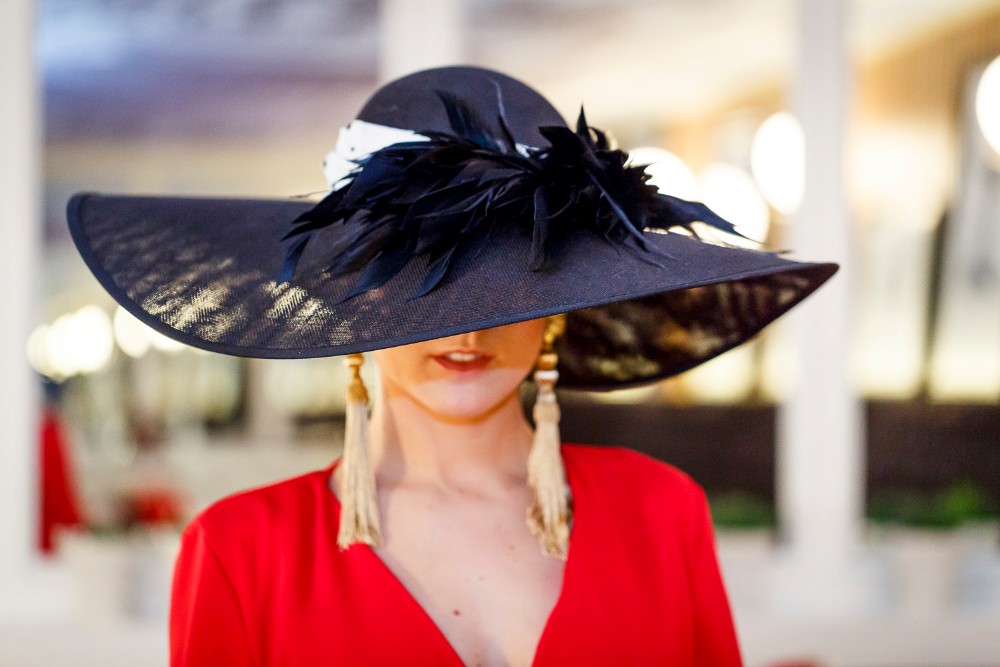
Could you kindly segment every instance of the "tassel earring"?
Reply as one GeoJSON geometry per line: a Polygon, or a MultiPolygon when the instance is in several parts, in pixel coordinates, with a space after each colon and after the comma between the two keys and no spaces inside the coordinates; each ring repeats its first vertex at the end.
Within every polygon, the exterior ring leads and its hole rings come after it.
{"type": "Polygon", "coordinates": [[[345,415],[346,424],[344,448],[342,464],[341,507],[340,525],[337,538],[339,548],[345,549],[356,543],[364,543],[376,547],[381,546],[381,534],[379,514],[376,499],[374,474],[369,458],[369,447],[367,406],[369,397],[359,371],[365,358],[361,353],[347,355],[343,361],[350,370],[345,415]]]}
{"type": "Polygon", "coordinates": [[[535,500],[527,512],[527,523],[532,533],[538,540],[543,553],[562,560],[567,558],[572,512],[564,466],[560,451],[561,443],[559,428],[560,411],[554,390],[559,375],[556,369],[558,358],[553,349],[554,342],[563,333],[565,326],[565,314],[549,317],[543,340],[543,346],[533,376],[538,390],[533,410],[535,426],[533,443],[528,459],[528,481],[534,492],[535,500]]]}

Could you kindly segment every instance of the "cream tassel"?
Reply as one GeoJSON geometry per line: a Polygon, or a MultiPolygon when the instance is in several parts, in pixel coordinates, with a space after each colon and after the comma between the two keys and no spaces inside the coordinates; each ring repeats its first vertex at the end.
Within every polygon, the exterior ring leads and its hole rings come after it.
{"type": "Polygon", "coordinates": [[[567,558],[572,511],[570,506],[569,491],[560,449],[561,443],[559,428],[560,411],[554,391],[554,386],[558,378],[557,364],[558,358],[553,349],[554,340],[564,331],[565,315],[551,317],[543,339],[543,347],[534,374],[537,392],[533,413],[535,424],[534,438],[528,461],[528,481],[534,492],[535,500],[527,512],[527,523],[532,533],[538,540],[543,553],[562,560],[567,558]]]}
{"type": "Polygon", "coordinates": [[[345,416],[346,423],[344,448],[341,466],[342,470],[341,485],[341,511],[338,544],[341,549],[345,549],[356,543],[363,543],[377,547],[381,545],[381,529],[376,497],[374,475],[369,458],[369,447],[367,406],[369,397],[360,374],[360,368],[364,360],[363,354],[350,354],[345,357],[344,363],[350,370],[345,416]]]}

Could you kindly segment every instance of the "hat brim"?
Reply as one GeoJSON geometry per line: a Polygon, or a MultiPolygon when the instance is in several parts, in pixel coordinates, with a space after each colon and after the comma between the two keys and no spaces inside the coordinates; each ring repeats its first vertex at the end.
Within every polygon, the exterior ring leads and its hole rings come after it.
{"type": "Polygon", "coordinates": [[[530,238],[518,230],[496,232],[482,252],[467,252],[438,289],[414,299],[426,272],[422,256],[413,257],[398,275],[383,286],[345,301],[358,275],[331,276],[323,271],[344,227],[331,226],[310,245],[321,250],[303,255],[294,283],[276,283],[284,257],[279,240],[292,220],[313,205],[304,201],[81,195],[74,196],[67,209],[71,233],[87,265],[110,294],[128,311],[159,332],[186,344],[218,353],[259,358],[301,358],[333,356],[392,347],[570,311],[566,334],[559,342],[561,387],[612,389],[655,381],[691,368],[747,340],[815,290],[837,270],[836,265],[794,262],[771,253],[713,245],[674,233],[645,233],[647,242],[657,252],[645,258],[588,233],[570,236],[554,270],[530,271],[530,238]]]}

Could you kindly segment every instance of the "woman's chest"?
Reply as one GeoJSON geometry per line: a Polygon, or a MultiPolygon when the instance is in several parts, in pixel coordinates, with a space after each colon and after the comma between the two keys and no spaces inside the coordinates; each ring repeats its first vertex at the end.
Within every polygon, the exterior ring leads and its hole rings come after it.
{"type": "MultiPolygon", "coordinates": [[[[692,607],[690,584],[681,554],[670,549],[605,538],[608,534],[592,533],[582,519],[575,528],[567,564],[545,559],[540,569],[515,556],[523,546],[503,540],[504,530],[498,526],[472,533],[490,546],[448,541],[436,528],[424,534],[425,546],[406,548],[406,558],[394,559],[392,549],[377,553],[364,546],[337,553],[335,545],[301,545],[301,553],[289,558],[280,577],[262,578],[250,607],[251,626],[270,630],[259,638],[264,664],[409,664],[414,665],[507,664],[648,664],[652,662],[691,665],[692,607]],[[453,552],[441,552],[441,543],[452,543],[453,552]],[[503,556],[503,550],[514,545],[514,556],[503,556]]],[[[527,546],[539,553],[532,539],[527,546]]]]}
{"type": "Polygon", "coordinates": [[[398,581],[401,594],[411,596],[465,663],[483,665],[529,665],[563,586],[565,562],[544,556],[527,528],[524,517],[525,498],[518,498],[510,504],[472,500],[466,503],[453,503],[424,512],[419,522],[403,513],[387,516],[387,542],[376,554],[390,576],[398,581]]]}

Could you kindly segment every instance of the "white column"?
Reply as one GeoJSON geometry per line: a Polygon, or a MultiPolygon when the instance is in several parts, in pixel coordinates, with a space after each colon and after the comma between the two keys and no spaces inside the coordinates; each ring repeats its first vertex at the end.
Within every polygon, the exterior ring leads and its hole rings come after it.
{"type": "Polygon", "coordinates": [[[379,74],[381,81],[388,81],[409,73],[433,67],[464,64],[464,0],[380,0],[379,10],[380,36],[379,74]]]}
{"type": "Polygon", "coordinates": [[[848,351],[852,319],[851,299],[854,264],[851,220],[845,192],[845,126],[852,85],[851,60],[845,36],[846,0],[798,0],[798,69],[793,88],[793,105],[804,127],[806,147],[805,198],[794,221],[790,243],[799,257],[837,261],[841,271],[790,316],[791,341],[796,359],[796,386],[779,410],[777,460],[778,498],[786,557],[777,582],[779,607],[797,612],[824,614],[848,611],[859,604],[860,589],[853,584],[861,533],[864,484],[864,440],[861,404],[848,378],[848,351]]]}
{"type": "Polygon", "coordinates": [[[0,223],[3,231],[0,253],[3,280],[2,323],[0,330],[0,373],[3,389],[0,399],[0,617],[14,612],[13,606],[26,599],[26,578],[35,560],[37,489],[38,484],[36,432],[38,417],[38,386],[27,363],[25,351],[37,297],[35,276],[40,246],[40,150],[38,114],[39,105],[33,49],[33,0],[4,0],[0,6],[0,88],[3,92],[3,103],[0,107],[0,223]]]}

